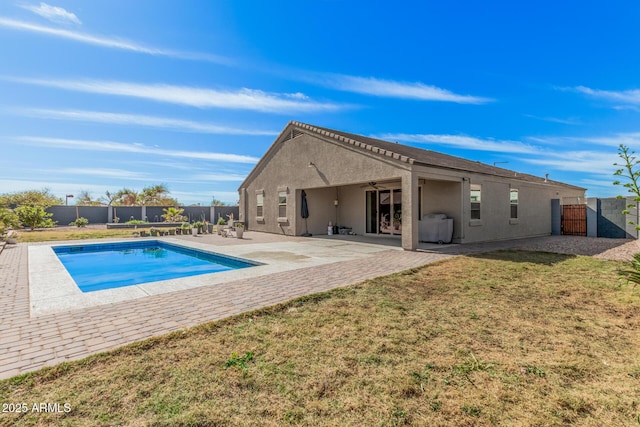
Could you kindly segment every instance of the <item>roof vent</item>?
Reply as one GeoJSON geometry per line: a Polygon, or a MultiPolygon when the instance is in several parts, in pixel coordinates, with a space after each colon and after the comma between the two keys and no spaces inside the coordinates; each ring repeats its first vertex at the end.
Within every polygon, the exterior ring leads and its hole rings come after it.
{"type": "Polygon", "coordinates": [[[297,129],[292,129],[291,132],[288,133],[282,141],[283,142],[293,139],[302,135],[304,135],[305,134],[301,131],[297,129]]]}
{"type": "Polygon", "coordinates": [[[548,181],[549,174],[547,172],[545,175],[545,182],[549,182],[548,181]]]}

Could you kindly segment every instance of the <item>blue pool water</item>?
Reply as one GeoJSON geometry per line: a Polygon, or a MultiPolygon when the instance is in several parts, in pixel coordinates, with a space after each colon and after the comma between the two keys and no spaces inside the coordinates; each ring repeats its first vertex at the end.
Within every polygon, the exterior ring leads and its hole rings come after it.
{"type": "Polygon", "coordinates": [[[250,261],[184,247],[160,241],[151,240],[149,241],[61,246],[54,246],[53,250],[81,290],[85,292],[116,288],[150,282],[231,270],[260,265],[250,261]]]}

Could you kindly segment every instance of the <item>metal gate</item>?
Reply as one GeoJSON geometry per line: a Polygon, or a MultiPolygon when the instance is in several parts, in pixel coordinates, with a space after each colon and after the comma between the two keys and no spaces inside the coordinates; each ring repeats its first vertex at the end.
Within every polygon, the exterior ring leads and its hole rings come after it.
{"type": "Polygon", "coordinates": [[[562,205],[561,232],[564,235],[587,236],[587,216],[586,205],[562,205]]]}

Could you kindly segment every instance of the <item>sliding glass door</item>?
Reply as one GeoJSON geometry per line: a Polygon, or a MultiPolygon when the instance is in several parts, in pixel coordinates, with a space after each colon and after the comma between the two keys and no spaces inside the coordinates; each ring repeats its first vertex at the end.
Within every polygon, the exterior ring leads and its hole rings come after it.
{"type": "Polygon", "coordinates": [[[366,229],[367,233],[375,234],[398,235],[402,233],[402,203],[401,205],[402,194],[400,189],[379,189],[375,190],[368,190],[366,193],[366,229]]]}

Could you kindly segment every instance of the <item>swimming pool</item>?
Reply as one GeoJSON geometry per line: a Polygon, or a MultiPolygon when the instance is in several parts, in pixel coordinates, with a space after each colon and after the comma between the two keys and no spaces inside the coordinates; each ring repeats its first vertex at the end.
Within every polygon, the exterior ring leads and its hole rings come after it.
{"type": "Polygon", "coordinates": [[[55,246],[51,248],[82,292],[87,292],[124,287],[145,283],[246,268],[262,264],[247,260],[226,256],[156,240],[145,241],[79,245],[55,246]]]}

